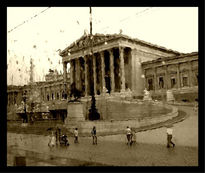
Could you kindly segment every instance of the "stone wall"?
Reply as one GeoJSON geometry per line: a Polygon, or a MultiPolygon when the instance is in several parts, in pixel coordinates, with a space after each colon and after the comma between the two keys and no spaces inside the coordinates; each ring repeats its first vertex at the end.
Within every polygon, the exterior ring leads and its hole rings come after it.
{"type": "MultiPolygon", "coordinates": [[[[96,96],[96,109],[97,107],[99,114],[100,112],[100,119],[103,120],[112,120],[110,119],[119,120],[131,119],[135,118],[144,117],[154,116],[160,114],[165,114],[171,111],[171,109],[167,109],[167,107],[165,107],[157,103],[152,102],[132,101],[126,101],[126,98],[118,96],[96,96]]],[[[85,120],[88,120],[88,113],[91,106],[91,98],[87,98],[89,99],[83,99],[82,102],[83,108],[83,112],[85,120]]]]}
{"type": "Polygon", "coordinates": [[[90,107],[91,103],[91,98],[82,101],[83,108],[83,112],[85,120],[76,121],[71,119],[67,122],[65,126],[71,133],[76,126],[79,130],[79,133],[90,133],[93,126],[97,126],[98,132],[107,133],[110,131],[113,132],[117,132],[121,131],[127,127],[128,125],[137,128],[165,121],[169,119],[178,115],[178,110],[170,105],[164,105],[159,102],[153,102],[131,101],[126,101],[125,98],[115,97],[105,97],[98,96],[100,97],[96,97],[96,106],[101,117],[99,121],[88,121],[88,111],[90,107]]]}
{"type": "Polygon", "coordinates": [[[172,110],[171,112],[166,114],[162,114],[158,116],[150,117],[144,117],[132,119],[119,120],[101,121],[103,120],[97,121],[89,121],[79,122],[76,124],[75,125],[73,124],[69,126],[69,124],[66,128],[70,131],[72,132],[74,127],[78,127],[80,135],[81,134],[90,134],[91,130],[92,130],[93,126],[96,126],[98,136],[99,135],[104,134],[121,133],[125,133],[125,130],[127,126],[133,127],[134,128],[138,128],[152,125],[157,123],[164,122],[177,116],[178,114],[178,109],[175,107],[170,106],[166,105],[167,108],[172,110]]]}

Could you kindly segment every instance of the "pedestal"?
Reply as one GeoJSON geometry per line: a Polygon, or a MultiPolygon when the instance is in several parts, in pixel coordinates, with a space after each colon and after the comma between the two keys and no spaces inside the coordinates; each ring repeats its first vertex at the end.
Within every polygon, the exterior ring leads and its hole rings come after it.
{"type": "Polygon", "coordinates": [[[171,90],[167,90],[167,102],[170,102],[175,101],[174,95],[173,94],[171,90]]]}
{"type": "Polygon", "coordinates": [[[71,120],[72,122],[75,121],[84,121],[85,119],[83,112],[83,104],[78,102],[70,102],[72,103],[68,103],[67,110],[67,117],[65,121],[65,124],[68,124],[71,120]]]}

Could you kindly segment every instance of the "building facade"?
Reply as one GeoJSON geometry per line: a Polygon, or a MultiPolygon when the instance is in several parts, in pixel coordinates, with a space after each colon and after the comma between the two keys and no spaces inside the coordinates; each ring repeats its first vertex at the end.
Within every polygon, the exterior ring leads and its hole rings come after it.
{"type": "Polygon", "coordinates": [[[108,35],[96,34],[91,37],[83,34],[83,36],[61,52],[59,53],[62,57],[64,73],[64,82],[67,83],[66,75],[67,69],[67,64],[70,63],[70,85],[73,85],[79,90],[83,93],[83,96],[88,96],[92,94],[99,95],[107,91],[109,94],[123,93],[127,90],[131,90],[133,95],[142,95],[144,88],[144,79],[142,78],[143,72],[141,63],[148,61],[171,56],[177,56],[181,54],[178,52],[154,45],[137,39],[131,39],[130,37],[120,34],[108,35]]]}
{"type": "MultiPolygon", "coordinates": [[[[45,76],[46,81],[36,82],[33,83],[28,85],[20,86],[8,86],[7,89],[7,113],[11,113],[14,114],[14,112],[18,112],[18,107],[22,106],[22,103],[24,99],[24,93],[26,93],[26,101],[28,105],[32,102],[37,103],[38,103],[39,107],[38,112],[49,112],[49,111],[53,114],[54,118],[56,117],[60,118],[61,114],[66,114],[67,110],[66,104],[66,97],[65,86],[63,80],[63,76],[54,71],[51,70],[50,73],[45,76]],[[56,115],[56,111],[57,113],[59,115],[56,115]]],[[[27,108],[28,113],[31,109],[29,105],[27,108]]],[[[67,73],[67,78],[69,81],[69,73],[67,73]]]]}
{"type": "Polygon", "coordinates": [[[145,88],[154,94],[168,90],[172,90],[176,95],[180,93],[196,93],[195,95],[195,99],[198,98],[198,52],[192,52],[194,53],[190,53],[177,56],[161,58],[151,61],[149,61],[142,63],[142,66],[143,72],[145,76],[145,88]]]}

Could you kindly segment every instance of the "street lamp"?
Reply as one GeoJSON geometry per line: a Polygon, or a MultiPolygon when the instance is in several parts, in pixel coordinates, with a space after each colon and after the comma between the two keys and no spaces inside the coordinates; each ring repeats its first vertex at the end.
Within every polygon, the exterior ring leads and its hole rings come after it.
{"type": "MultiPolygon", "coordinates": [[[[91,97],[92,95],[91,104],[91,108],[89,110],[89,119],[92,120],[96,120],[100,119],[100,114],[99,114],[97,109],[96,106],[96,102],[94,90],[94,87],[92,87],[91,90],[91,97]]],[[[94,61],[93,45],[94,38],[92,34],[92,10],[90,6],[90,36],[89,38],[91,46],[91,52],[90,54],[93,61],[94,61]]],[[[95,84],[91,85],[94,86],[94,85],[95,84]]],[[[95,68],[94,70],[96,70],[95,68]]],[[[93,72],[94,74],[94,71],[93,72]]]]}

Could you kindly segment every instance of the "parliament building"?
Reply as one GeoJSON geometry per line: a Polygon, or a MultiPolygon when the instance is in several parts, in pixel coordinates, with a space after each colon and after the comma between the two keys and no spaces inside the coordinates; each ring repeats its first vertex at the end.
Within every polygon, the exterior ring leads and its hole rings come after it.
{"type": "Polygon", "coordinates": [[[66,84],[68,80],[66,77],[67,71],[67,64],[70,63],[70,79],[68,88],[74,87],[82,92],[83,97],[89,96],[93,94],[96,95],[100,95],[106,92],[112,95],[122,94],[131,91],[133,97],[142,96],[145,88],[152,93],[153,96],[159,93],[161,94],[167,90],[173,90],[174,93],[181,92],[194,92],[196,97],[198,90],[198,54],[197,52],[185,54],[159,46],[137,39],[133,39],[125,35],[119,34],[108,35],[96,34],[92,36],[84,35],[62,51],[60,54],[62,57],[64,73],[64,83],[66,84]]]}

